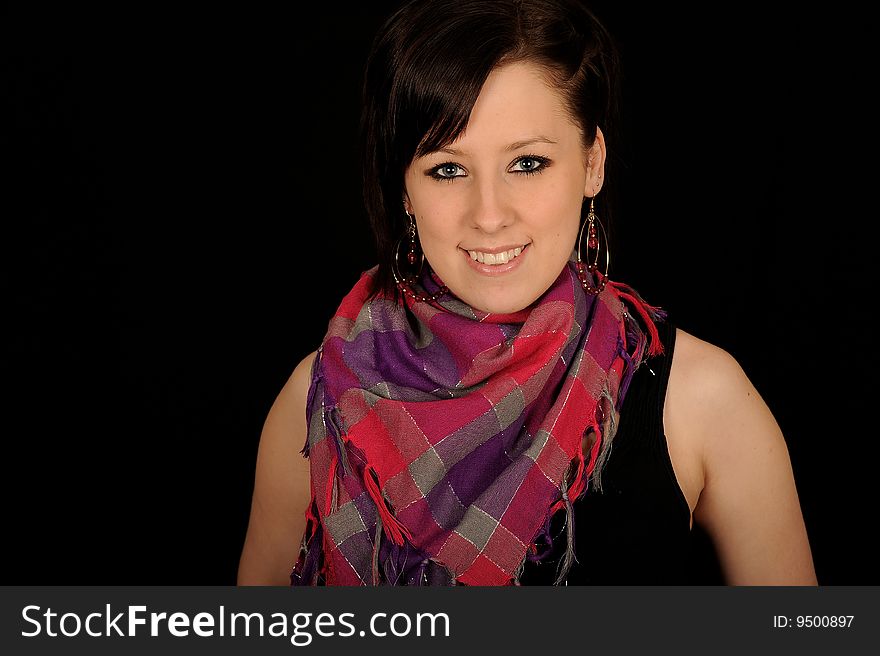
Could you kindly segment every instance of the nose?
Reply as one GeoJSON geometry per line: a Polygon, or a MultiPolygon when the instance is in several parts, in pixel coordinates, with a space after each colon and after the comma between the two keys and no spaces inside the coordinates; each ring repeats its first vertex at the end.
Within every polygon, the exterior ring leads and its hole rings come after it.
{"type": "Polygon", "coordinates": [[[472,205],[470,214],[472,226],[486,233],[495,233],[510,225],[514,219],[515,213],[507,190],[503,181],[486,178],[472,188],[473,196],[471,200],[472,205]]]}

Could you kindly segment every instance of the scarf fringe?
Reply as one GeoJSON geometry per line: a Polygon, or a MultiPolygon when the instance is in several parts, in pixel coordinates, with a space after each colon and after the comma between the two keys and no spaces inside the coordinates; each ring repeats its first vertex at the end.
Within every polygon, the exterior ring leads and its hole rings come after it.
{"type": "Polygon", "coordinates": [[[588,473],[593,490],[602,491],[602,484],[601,477],[611,453],[613,445],[613,439],[606,439],[607,436],[614,436],[616,432],[616,421],[612,398],[609,390],[606,385],[601,392],[596,408],[597,414],[591,427],[596,436],[596,440],[591,447],[591,454],[590,465],[588,473]],[[603,398],[607,401],[607,413],[603,406],[603,398]]]}
{"type": "MultiPolygon", "coordinates": [[[[618,409],[622,406],[622,399],[625,398],[634,375],[636,367],[637,359],[630,355],[626,348],[626,342],[621,338],[618,343],[618,354],[624,361],[624,371],[622,379],[619,386],[618,409]]],[[[637,341],[638,337],[630,324],[627,329],[627,339],[637,341]]]]}
{"type": "Polygon", "coordinates": [[[329,428],[328,433],[332,436],[338,459],[342,466],[345,474],[351,474],[351,468],[348,457],[342,425],[342,422],[339,417],[339,410],[334,406],[325,410],[323,414],[325,425],[329,428]]]}
{"type": "MultiPolygon", "coordinates": [[[[311,383],[308,390],[306,403],[307,413],[309,408],[313,408],[313,399],[323,378],[320,365],[322,359],[323,349],[323,344],[317,350],[312,364],[310,373],[311,383]]],[[[304,457],[308,458],[310,450],[310,440],[307,432],[304,446],[300,452],[304,457]]],[[[308,423],[309,418],[307,414],[306,419],[308,423]]],[[[323,392],[323,384],[320,385],[323,392]]]]}
{"type": "Polygon", "coordinates": [[[332,458],[328,472],[328,479],[326,487],[325,512],[325,516],[336,510],[337,494],[337,476],[338,462],[337,458],[332,458]]]}
{"type": "MultiPolygon", "coordinates": [[[[583,450],[578,448],[577,469],[571,481],[564,478],[561,498],[553,507],[558,507],[561,503],[565,509],[566,519],[565,523],[566,541],[566,547],[557,571],[557,577],[553,585],[561,585],[565,580],[572,565],[578,562],[575,550],[575,517],[572,500],[577,499],[586,488],[585,484],[587,477],[587,468],[584,461],[583,450]]],[[[601,436],[597,441],[601,441],[601,436]]]]}
{"type": "Polygon", "coordinates": [[[404,544],[404,536],[411,541],[412,537],[410,532],[392,513],[383,497],[377,481],[378,477],[375,470],[371,464],[367,464],[364,469],[363,479],[366,488],[375,503],[385,531],[389,537],[396,545],[400,546],[404,544]]]}
{"type": "MultiPolygon", "coordinates": [[[[332,436],[338,462],[333,465],[341,463],[345,474],[350,474],[351,470],[344,438],[343,422],[339,416],[339,412],[335,405],[327,405],[324,393],[323,375],[322,371],[323,345],[317,349],[311,370],[311,382],[307,396],[306,408],[312,408],[315,396],[320,395],[322,399],[322,419],[326,434],[332,436]]],[[[300,452],[304,457],[308,458],[310,454],[310,435],[307,433],[304,445],[300,452]]],[[[332,477],[327,482],[332,482],[332,477]]],[[[309,418],[307,414],[307,423],[309,418]]]]}
{"type": "Polygon", "coordinates": [[[315,510],[317,506],[313,497],[306,511],[306,529],[300,547],[300,554],[290,576],[291,586],[306,585],[312,586],[319,585],[321,576],[326,571],[326,564],[323,560],[323,528],[315,510]]]}
{"type": "Polygon", "coordinates": [[[554,585],[561,585],[565,580],[571,567],[577,560],[575,552],[575,543],[574,510],[569,496],[567,491],[563,491],[563,497],[566,515],[566,548],[562,559],[561,560],[554,585]]]}
{"type": "MultiPolygon", "coordinates": [[[[576,556],[575,531],[575,516],[573,503],[585,494],[595,473],[596,487],[601,491],[600,475],[602,466],[609,456],[611,441],[606,441],[603,436],[608,434],[609,429],[613,435],[614,417],[611,411],[606,415],[601,405],[601,399],[606,397],[611,405],[610,392],[604,388],[597,409],[598,416],[590,426],[596,438],[590,449],[590,461],[586,465],[582,450],[578,450],[578,462],[576,472],[570,483],[564,480],[561,498],[551,508],[545,523],[545,530],[549,525],[549,518],[564,506],[566,518],[565,524],[566,546],[558,568],[557,575],[554,585],[563,585],[572,565],[579,562],[576,556]]],[[[516,572],[513,583],[517,585],[529,553],[528,550],[516,572]]],[[[548,550],[553,545],[551,540],[548,550]]]]}
{"type": "Polygon", "coordinates": [[[382,522],[381,515],[377,515],[376,522],[375,536],[373,541],[372,562],[372,583],[375,587],[379,585],[379,561],[380,543],[382,532],[382,522]]]}
{"type": "Polygon", "coordinates": [[[650,305],[631,287],[625,283],[609,281],[607,284],[612,286],[621,300],[627,301],[638,313],[641,317],[649,333],[650,341],[647,350],[649,356],[661,355],[664,351],[655,323],[666,319],[666,312],[659,307],[650,305]]]}

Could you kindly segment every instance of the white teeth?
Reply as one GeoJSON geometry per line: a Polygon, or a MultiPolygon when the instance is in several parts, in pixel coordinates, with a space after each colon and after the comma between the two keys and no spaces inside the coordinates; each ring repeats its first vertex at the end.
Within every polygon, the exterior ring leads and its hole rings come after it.
{"type": "Polygon", "coordinates": [[[492,265],[501,264],[505,264],[521,254],[522,250],[522,246],[508,251],[495,254],[487,253],[471,250],[468,252],[472,259],[481,263],[492,265]]]}

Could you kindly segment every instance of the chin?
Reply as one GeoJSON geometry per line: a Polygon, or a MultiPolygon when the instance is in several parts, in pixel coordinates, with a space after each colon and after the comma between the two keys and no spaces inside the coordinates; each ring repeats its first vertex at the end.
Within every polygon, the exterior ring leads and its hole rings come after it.
{"type": "Polygon", "coordinates": [[[496,298],[480,299],[470,305],[474,308],[491,314],[509,314],[517,312],[528,306],[529,304],[526,299],[500,299],[496,298]]]}

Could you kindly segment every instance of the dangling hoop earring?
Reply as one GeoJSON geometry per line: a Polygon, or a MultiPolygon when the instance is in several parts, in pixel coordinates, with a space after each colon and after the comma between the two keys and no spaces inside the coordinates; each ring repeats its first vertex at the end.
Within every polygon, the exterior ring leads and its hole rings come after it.
{"type": "Polygon", "coordinates": [[[590,202],[590,207],[588,215],[580,231],[577,244],[577,261],[576,265],[578,277],[585,291],[590,294],[595,295],[604,290],[608,279],[608,273],[610,262],[610,252],[608,245],[607,237],[604,227],[594,211],[594,196],[590,202]],[[605,250],[605,269],[604,273],[600,271],[598,266],[599,256],[599,241],[597,224],[602,235],[602,240],[605,250]],[[588,227],[587,262],[586,266],[581,259],[581,245],[584,229],[588,227]],[[587,272],[594,273],[598,282],[594,287],[588,276],[587,272]],[[590,251],[595,251],[591,261],[590,251]]]}
{"type": "MultiPolygon", "coordinates": [[[[407,277],[400,273],[400,250],[404,237],[402,236],[397,242],[394,249],[394,259],[392,269],[393,276],[398,289],[418,302],[434,301],[448,292],[448,288],[444,284],[433,294],[429,295],[416,293],[412,287],[420,275],[424,266],[424,253],[420,254],[420,261],[418,271],[414,274],[407,277]]],[[[409,220],[408,233],[410,241],[409,250],[407,254],[407,260],[410,266],[414,266],[418,257],[415,250],[416,240],[416,227],[414,216],[405,211],[409,220]]]]}

